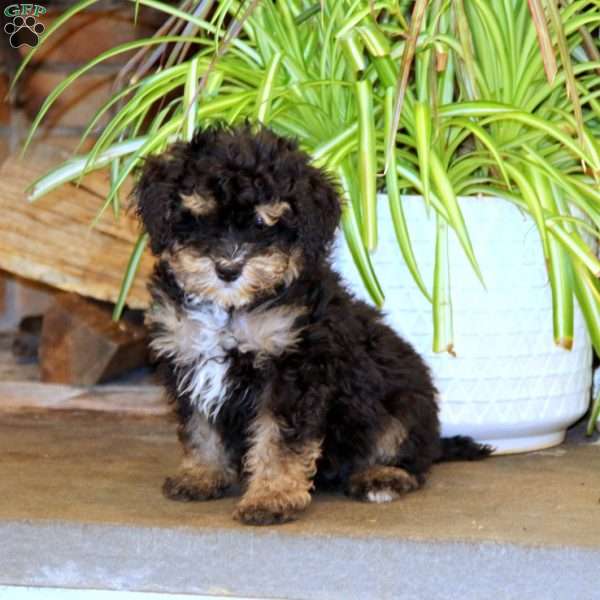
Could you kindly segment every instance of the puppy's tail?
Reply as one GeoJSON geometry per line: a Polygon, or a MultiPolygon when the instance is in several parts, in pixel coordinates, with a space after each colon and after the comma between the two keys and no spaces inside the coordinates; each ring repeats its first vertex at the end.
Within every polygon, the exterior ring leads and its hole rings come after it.
{"type": "Polygon", "coordinates": [[[469,461],[480,460],[490,455],[495,450],[492,446],[478,443],[470,437],[464,436],[456,436],[447,438],[441,438],[440,455],[435,462],[441,462],[463,460],[469,461]]]}

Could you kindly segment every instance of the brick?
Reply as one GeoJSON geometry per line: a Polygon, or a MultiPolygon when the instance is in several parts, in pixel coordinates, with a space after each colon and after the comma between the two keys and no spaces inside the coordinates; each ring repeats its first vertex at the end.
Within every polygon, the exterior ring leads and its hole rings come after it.
{"type": "Polygon", "coordinates": [[[9,145],[5,138],[7,136],[4,131],[0,130],[0,166],[4,162],[10,153],[9,149],[9,145]]]}
{"type": "MultiPolygon", "coordinates": [[[[44,119],[44,128],[69,127],[81,127],[87,124],[100,106],[111,96],[111,87],[114,81],[114,75],[98,74],[89,74],[83,76],[70,85],[56,101],[44,119]]],[[[53,89],[64,79],[64,74],[37,69],[31,71],[24,79],[21,93],[25,103],[24,110],[29,118],[34,118],[44,101],[53,89]]]]}
{"type": "Polygon", "coordinates": [[[118,323],[113,321],[110,306],[91,301],[75,294],[59,294],[50,308],[45,312],[39,348],[41,378],[43,382],[83,385],[90,385],[116,377],[136,368],[144,366],[147,361],[146,331],[142,325],[126,318],[118,323]]]}
{"type": "Polygon", "coordinates": [[[2,295],[4,308],[0,312],[0,330],[15,329],[22,318],[29,315],[43,314],[52,302],[56,291],[46,286],[28,280],[13,276],[1,271],[0,276],[5,291],[2,295]]]}
{"type": "Polygon", "coordinates": [[[1,321],[5,312],[7,308],[7,275],[0,270],[0,321],[1,321]]]}
{"type": "Polygon", "coordinates": [[[33,315],[43,313],[50,305],[56,292],[53,289],[38,283],[17,277],[15,280],[14,298],[15,304],[21,316],[33,315]]]}
{"type": "Polygon", "coordinates": [[[6,159],[9,152],[10,142],[11,109],[9,103],[5,99],[8,89],[8,78],[6,75],[0,74],[0,164],[6,159]]]}
{"type": "MultiPolygon", "coordinates": [[[[155,30],[155,26],[142,18],[134,26],[133,19],[133,9],[129,7],[102,11],[86,11],[73,17],[49,38],[47,42],[37,49],[34,58],[34,63],[49,62],[63,64],[78,64],[85,63],[107,50],[123,43],[143,37],[151,36],[155,30]]],[[[39,19],[47,28],[63,11],[50,11],[39,19]]],[[[109,64],[124,64],[134,52],[117,55],[105,62],[109,64]]],[[[26,54],[29,50],[22,46],[22,53],[26,54]]]]}
{"type": "Polygon", "coordinates": [[[11,110],[9,125],[0,124],[0,165],[12,154],[19,151],[30,127],[30,121],[22,111],[14,107],[11,110]]]}
{"type": "Polygon", "coordinates": [[[0,74],[0,125],[8,125],[10,122],[10,106],[6,99],[6,97],[9,87],[8,75],[4,74],[0,74]]]}

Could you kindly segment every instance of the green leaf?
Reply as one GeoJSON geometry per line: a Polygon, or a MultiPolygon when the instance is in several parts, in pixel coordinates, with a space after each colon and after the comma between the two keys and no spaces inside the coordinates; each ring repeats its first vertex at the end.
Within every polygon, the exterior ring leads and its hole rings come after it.
{"type": "Polygon", "coordinates": [[[390,44],[387,38],[373,19],[369,17],[362,21],[361,25],[356,29],[363,40],[370,55],[374,57],[381,57],[388,56],[390,52],[390,44]]]}
{"type": "Polygon", "coordinates": [[[453,119],[450,119],[447,124],[448,126],[457,125],[469,131],[488,149],[498,166],[508,188],[511,189],[511,183],[507,173],[504,161],[501,156],[501,152],[493,138],[487,133],[485,129],[474,122],[463,118],[457,118],[453,119]]]}
{"type": "Polygon", "coordinates": [[[275,51],[272,56],[263,80],[257,94],[256,115],[256,121],[265,124],[269,123],[269,115],[273,97],[273,86],[282,56],[281,52],[275,51]]]}
{"type": "Polygon", "coordinates": [[[532,180],[533,178],[531,168],[525,163],[520,164],[518,167],[506,162],[506,167],[511,177],[516,183],[520,190],[523,198],[527,204],[529,212],[536,224],[541,240],[545,259],[549,260],[549,252],[548,235],[546,227],[545,218],[540,200],[538,196],[535,184],[532,180]]]}
{"type": "Polygon", "coordinates": [[[28,200],[33,202],[65,183],[72,181],[91,171],[100,169],[106,166],[114,159],[134,153],[146,143],[147,137],[141,137],[122,142],[114,145],[104,152],[100,154],[93,164],[88,164],[88,156],[78,157],[67,161],[49,172],[31,184],[28,200]]]}
{"type": "Polygon", "coordinates": [[[81,136],[77,146],[74,151],[74,154],[78,154],[85,140],[88,139],[94,129],[99,122],[101,118],[124,98],[128,95],[132,94],[137,88],[141,86],[143,82],[140,81],[130,86],[128,86],[112,96],[98,109],[87,125],[86,128],[81,136]]]}
{"type": "Polygon", "coordinates": [[[370,252],[377,247],[377,230],[376,157],[375,128],[373,116],[373,96],[371,83],[365,79],[355,84],[359,124],[359,155],[358,172],[360,185],[362,234],[365,245],[370,252]]]}
{"type": "Polygon", "coordinates": [[[312,18],[313,16],[317,14],[322,10],[322,6],[317,2],[311,6],[306,9],[295,18],[296,25],[301,25],[305,22],[312,18]]]}
{"type": "Polygon", "coordinates": [[[106,209],[110,204],[115,196],[135,167],[141,158],[163,148],[166,144],[171,142],[177,131],[183,123],[183,117],[172,120],[157,133],[147,138],[144,143],[131,154],[115,179],[111,184],[111,188],[104,204],[96,216],[92,225],[96,225],[106,209]]]}
{"type": "MultiPolygon", "coordinates": [[[[95,66],[105,60],[129,51],[143,46],[159,44],[165,42],[174,42],[182,40],[195,43],[199,43],[197,38],[185,38],[181,36],[162,36],[157,38],[148,38],[132,41],[106,51],[102,53],[75,71],[56,86],[48,96],[39,110],[31,126],[30,131],[23,147],[22,154],[24,154],[42,120],[58,97],[62,94],[67,87],[72,84],[75,80],[95,66]]],[[[144,2],[148,0],[141,0],[144,2]]]]}
{"type": "Polygon", "coordinates": [[[420,174],[423,190],[423,194],[427,207],[431,205],[430,192],[430,154],[432,150],[431,137],[431,127],[432,117],[429,105],[423,102],[416,101],[414,107],[415,135],[420,174]]]}
{"type": "MultiPolygon", "coordinates": [[[[556,240],[554,236],[548,236],[548,254],[547,267],[551,285],[553,309],[553,323],[554,341],[556,345],[568,349],[572,349],[574,328],[574,305],[572,271],[569,256],[560,242],[556,240]]],[[[549,180],[540,170],[532,168],[529,171],[543,210],[551,215],[560,215],[554,196],[559,193],[559,189],[553,188],[549,180]]],[[[546,217],[545,224],[552,231],[550,224],[553,219],[546,217]]]]}
{"type": "Polygon", "coordinates": [[[464,0],[455,0],[454,7],[456,14],[456,29],[462,52],[460,56],[461,64],[464,68],[458,69],[457,73],[463,82],[466,93],[466,97],[470,100],[476,100],[479,96],[479,92],[477,83],[476,66],[473,47],[472,33],[465,11],[464,4],[464,0]]]}
{"type": "Polygon", "coordinates": [[[453,228],[479,280],[483,283],[483,278],[477,261],[463,216],[447,173],[435,151],[433,149],[430,155],[432,179],[440,199],[444,205],[446,209],[448,217],[448,222],[453,228]]]}
{"type": "MultiPolygon", "coordinates": [[[[120,158],[115,158],[110,164],[110,178],[111,186],[115,184],[119,172],[120,166],[120,158]]],[[[113,213],[114,219],[118,221],[120,214],[120,206],[121,202],[118,192],[114,194],[112,205],[113,209],[113,213]]]]}
{"type": "Polygon", "coordinates": [[[352,10],[348,11],[348,17],[340,26],[335,36],[339,39],[345,37],[348,33],[356,28],[362,22],[374,12],[383,8],[388,8],[388,3],[384,2],[378,2],[370,6],[364,6],[355,12],[352,10]]]}
{"type": "MultiPolygon", "coordinates": [[[[131,135],[130,128],[133,123],[146,119],[150,110],[174,89],[180,86],[184,81],[182,73],[159,86],[154,86],[140,91],[133,99],[120,109],[110,122],[106,126],[94,145],[88,156],[88,161],[90,165],[94,163],[98,154],[111,146],[117,138],[131,135]]],[[[179,102],[180,98],[173,100],[179,102]]]]}
{"type": "Polygon", "coordinates": [[[149,238],[148,233],[142,233],[138,238],[131,254],[122,282],[118,298],[114,308],[112,317],[114,321],[118,321],[121,317],[128,295],[136,275],[146,246],[149,238]]]}
{"type": "Polygon", "coordinates": [[[541,118],[535,115],[516,110],[508,105],[488,102],[466,102],[440,107],[439,112],[441,117],[467,116],[476,117],[489,116],[488,123],[500,120],[515,121],[545,133],[559,142],[568,149],[578,158],[592,165],[595,171],[600,171],[600,163],[582,149],[578,143],[566,134],[558,127],[550,121],[541,118]]]}
{"type": "MultiPolygon", "coordinates": [[[[594,186],[583,182],[577,177],[569,176],[567,173],[556,168],[547,160],[529,146],[525,145],[526,155],[535,164],[541,167],[552,181],[569,195],[571,202],[579,207],[594,223],[600,230],[600,216],[597,211],[597,207],[600,207],[600,192],[594,189],[594,186]]],[[[515,159],[522,158],[517,155],[513,155],[515,159]]]]}
{"type": "Polygon", "coordinates": [[[453,327],[452,308],[450,290],[450,278],[448,254],[448,227],[444,219],[436,214],[436,234],[435,257],[433,291],[433,304],[432,308],[434,332],[433,337],[433,352],[446,352],[455,356],[453,341],[453,327]]]}
{"type": "Polygon", "coordinates": [[[545,222],[549,232],[557,238],[574,258],[575,258],[589,269],[596,278],[600,277],[600,262],[596,257],[593,250],[582,240],[580,236],[573,231],[568,233],[559,222],[549,219],[545,222]]]}
{"type": "Polygon", "coordinates": [[[573,261],[573,280],[575,293],[586,322],[589,335],[597,355],[600,355],[600,293],[599,284],[587,268],[578,261],[573,261]]]}
{"type": "Polygon", "coordinates": [[[337,169],[344,192],[345,200],[342,212],[342,228],[344,232],[346,242],[359,272],[362,280],[369,294],[377,306],[383,306],[384,300],[384,295],[378,280],[373,269],[369,254],[364,245],[360,232],[355,210],[351,199],[352,195],[352,178],[348,167],[341,166],[337,169]]]}
{"type": "MultiPolygon", "coordinates": [[[[397,164],[396,167],[397,172],[409,185],[406,187],[412,187],[422,194],[422,183],[418,175],[416,170],[411,168],[405,164],[397,164]]],[[[445,206],[434,192],[431,192],[431,198],[432,206],[436,212],[444,217],[446,221],[449,221],[449,217],[448,212],[445,206]]]]}
{"type": "Polygon", "coordinates": [[[382,57],[373,57],[372,61],[379,78],[381,81],[381,85],[386,88],[392,86],[395,82],[397,78],[397,72],[394,61],[388,56],[382,57]]]}
{"type": "Polygon", "coordinates": [[[352,31],[340,39],[341,47],[351,68],[355,72],[360,72],[365,70],[369,64],[364,54],[362,45],[356,32],[352,31]]]}
{"type": "Polygon", "coordinates": [[[348,142],[351,138],[357,134],[358,130],[358,123],[355,122],[340,133],[334,136],[334,137],[323,142],[313,150],[312,155],[314,162],[318,163],[338,151],[341,146],[348,142]]]}
{"type": "Polygon", "coordinates": [[[183,104],[186,116],[184,121],[185,127],[184,138],[188,141],[192,141],[196,127],[198,106],[198,65],[199,57],[195,57],[189,61],[189,67],[186,75],[186,79],[184,89],[184,93],[183,104]]]}
{"type": "MultiPolygon", "coordinates": [[[[397,240],[404,260],[416,284],[427,299],[431,302],[431,297],[421,276],[414,253],[403,209],[398,182],[398,177],[396,165],[396,155],[394,152],[391,157],[389,168],[386,173],[386,187],[392,220],[397,240]]],[[[385,131],[387,133],[392,125],[393,111],[393,89],[389,87],[386,91],[385,104],[385,131]]]]}

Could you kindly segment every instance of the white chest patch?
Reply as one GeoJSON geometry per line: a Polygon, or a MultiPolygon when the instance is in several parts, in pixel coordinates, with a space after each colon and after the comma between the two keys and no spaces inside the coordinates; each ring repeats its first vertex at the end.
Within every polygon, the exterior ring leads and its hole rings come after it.
{"type": "Polygon", "coordinates": [[[153,337],[150,346],[159,357],[168,358],[174,362],[178,375],[178,391],[190,395],[198,410],[211,420],[216,417],[228,397],[227,373],[231,365],[230,351],[236,348],[242,353],[255,353],[254,363],[257,367],[269,357],[278,356],[292,349],[298,343],[301,330],[293,325],[296,319],[305,312],[302,307],[288,306],[256,309],[252,311],[235,311],[231,314],[214,303],[200,303],[188,308],[178,308],[165,298],[163,303],[154,306],[147,315],[148,325],[157,326],[159,332],[153,337]]]}

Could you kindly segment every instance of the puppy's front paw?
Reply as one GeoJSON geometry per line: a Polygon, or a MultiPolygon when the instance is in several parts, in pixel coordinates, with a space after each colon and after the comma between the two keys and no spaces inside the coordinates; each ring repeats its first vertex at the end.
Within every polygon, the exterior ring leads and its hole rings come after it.
{"type": "Polygon", "coordinates": [[[256,526],[282,524],[296,519],[296,513],[291,511],[282,511],[265,506],[255,505],[257,506],[239,506],[234,512],[234,518],[247,525],[254,525],[256,526]]]}
{"type": "Polygon", "coordinates": [[[163,494],[168,498],[172,500],[183,501],[200,501],[220,498],[224,495],[229,485],[227,480],[216,472],[197,470],[183,470],[175,476],[166,478],[162,488],[163,494]]]}
{"type": "Polygon", "coordinates": [[[307,492],[293,494],[275,493],[258,496],[243,497],[233,514],[234,519],[249,525],[269,525],[285,523],[296,519],[301,511],[305,509],[310,502],[310,494],[307,492]]]}

